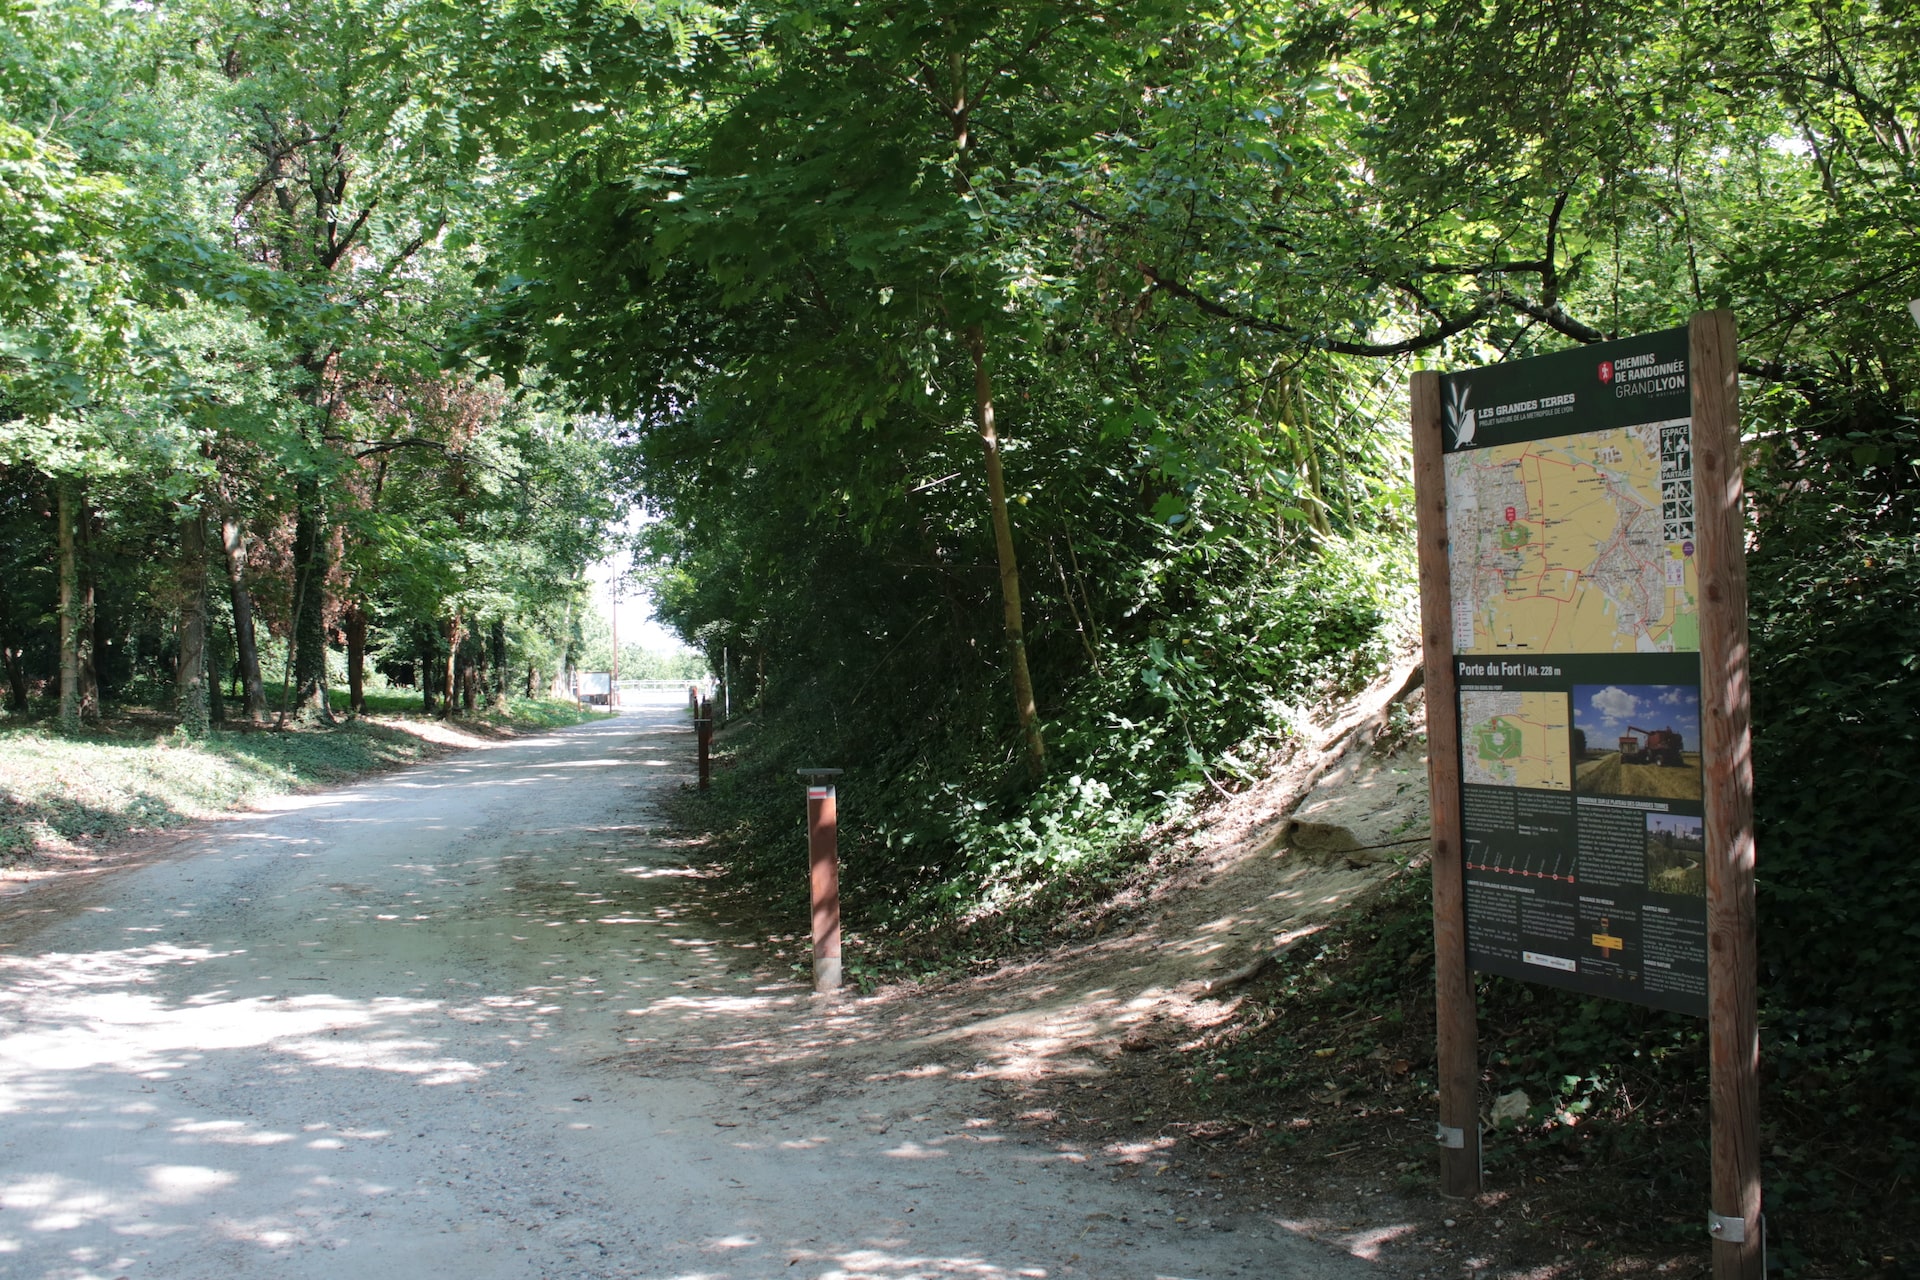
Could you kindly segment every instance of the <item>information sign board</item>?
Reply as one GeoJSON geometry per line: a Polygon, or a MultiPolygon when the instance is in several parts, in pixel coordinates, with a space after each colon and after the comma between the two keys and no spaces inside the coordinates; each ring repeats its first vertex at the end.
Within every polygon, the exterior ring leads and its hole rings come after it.
{"type": "Polygon", "coordinates": [[[1432,823],[1438,1121],[1442,1194],[1469,1197],[1482,1191],[1477,1017],[1470,967],[1708,1016],[1712,1181],[1707,1222],[1716,1280],[1759,1280],[1766,1273],[1759,1154],[1753,827],[1737,337],[1730,311],[1697,313],[1687,328],[1459,374],[1414,373],[1410,389],[1432,823]]]}
{"type": "Polygon", "coordinates": [[[1702,754],[1700,577],[1695,522],[1688,330],[1679,329],[1441,377],[1449,594],[1458,719],[1460,811],[1467,957],[1472,968],[1703,1016],[1708,1002],[1705,802],[1702,754]]]}

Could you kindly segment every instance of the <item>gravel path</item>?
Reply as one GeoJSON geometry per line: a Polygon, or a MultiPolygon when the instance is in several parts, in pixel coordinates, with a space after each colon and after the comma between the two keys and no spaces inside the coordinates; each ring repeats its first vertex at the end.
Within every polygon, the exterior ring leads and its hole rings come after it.
{"type": "Polygon", "coordinates": [[[1211,1191],[1155,1184],[1151,1166],[1021,1136],[984,1116],[983,1085],[933,1049],[852,1029],[857,1002],[823,1004],[761,963],[754,938],[697,909],[700,873],[653,831],[652,796],[683,781],[691,737],[671,696],[660,705],[567,731],[492,747],[209,827],[161,860],[13,897],[0,925],[0,1275],[25,1278],[598,1277],[698,1280],[966,1277],[1360,1277],[1380,1273],[1263,1220],[1207,1219],[1211,1191]]]}

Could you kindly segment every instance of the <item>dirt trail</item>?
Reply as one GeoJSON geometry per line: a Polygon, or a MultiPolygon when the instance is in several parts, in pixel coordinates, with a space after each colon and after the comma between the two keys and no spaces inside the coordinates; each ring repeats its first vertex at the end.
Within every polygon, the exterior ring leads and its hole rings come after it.
{"type": "MultiPolygon", "coordinates": [[[[272,812],[217,824],[143,864],[9,897],[0,928],[0,1270],[21,1278],[421,1276],[743,1280],[748,1277],[1355,1277],[1381,1274],[1349,1253],[1308,1241],[1283,1206],[1232,1214],[1207,1184],[1160,1175],[1153,1141],[1105,1149],[1045,1138],[993,1118],[1004,1075],[1036,1069],[1099,1071],[1090,1043],[1126,1023],[1131,982],[1047,1006],[1011,973],[999,991],[819,1001],[767,966],[755,938],[706,912],[699,871],[653,828],[652,796],[683,781],[689,737],[670,698],[655,710],[475,751],[346,790],[282,801],[272,812]]],[[[1223,914],[1218,930],[1167,943],[1181,973],[1231,951],[1236,925],[1223,914]]],[[[1286,892],[1334,900],[1341,891],[1306,875],[1286,892]]]]}
{"type": "MultiPolygon", "coordinates": [[[[1372,750],[1375,732],[1414,686],[1404,665],[1356,697],[1258,783],[1206,815],[1205,825],[1180,837],[1185,846],[1164,881],[1135,888],[1118,924],[1093,941],[1053,948],[979,978],[928,986],[902,984],[840,1003],[795,1028],[829,1044],[875,1079],[890,1071],[946,1071],[943,1061],[967,1063],[961,1078],[979,1082],[1016,1134],[1074,1134],[1078,1143],[1062,1145],[1149,1189],[1188,1230],[1281,1230],[1373,1264],[1358,1274],[1401,1275],[1444,1214],[1385,1192],[1373,1178],[1336,1177],[1316,1187],[1312,1204],[1289,1202],[1263,1184],[1241,1182],[1232,1157],[1163,1124],[1140,1087],[1137,1051],[1173,1049],[1223,1022],[1258,959],[1304,940],[1364,899],[1419,851],[1427,832],[1425,751],[1416,744],[1384,754],[1372,750]],[[1089,1126],[1086,1114],[1118,1116],[1089,1126]]],[[[1422,1157],[1432,1148],[1430,1113],[1405,1118],[1405,1156],[1422,1157]]],[[[1247,1136],[1248,1121],[1221,1120],[1207,1138],[1230,1144],[1247,1136]]]]}

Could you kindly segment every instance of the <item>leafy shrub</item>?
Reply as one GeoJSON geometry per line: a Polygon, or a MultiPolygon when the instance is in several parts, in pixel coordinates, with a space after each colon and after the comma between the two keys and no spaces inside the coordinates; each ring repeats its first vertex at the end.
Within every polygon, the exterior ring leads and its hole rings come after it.
{"type": "Polygon", "coordinates": [[[1252,557],[1207,551],[1209,574],[1197,563],[1180,576],[1177,611],[1164,602],[1131,633],[1103,635],[1097,664],[1060,686],[1045,700],[1052,772],[1036,785],[1027,779],[1007,733],[1002,688],[973,679],[886,681],[844,651],[811,666],[804,680],[770,688],[697,817],[729,838],[731,867],[748,880],[800,898],[801,811],[795,767],[842,764],[840,809],[843,892],[851,923],[870,931],[972,924],[1089,895],[1136,863],[1148,827],[1181,813],[1211,783],[1252,775],[1256,756],[1296,729],[1304,706],[1322,694],[1353,687],[1379,670],[1406,599],[1404,557],[1357,541],[1267,566],[1252,557]]]}
{"type": "Polygon", "coordinates": [[[1794,451],[1772,450],[1754,474],[1766,508],[1750,561],[1759,920],[1766,1051],[1787,1097],[1820,1105],[1881,1135],[1909,1182],[1920,1170],[1920,988],[1912,958],[1920,944],[1920,865],[1914,857],[1914,832],[1920,829],[1920,583],[1920,528],[1915,481],[1920,453],[1912,420],[1883,410],[1877,419],[1798,439],[1794,451]]]}

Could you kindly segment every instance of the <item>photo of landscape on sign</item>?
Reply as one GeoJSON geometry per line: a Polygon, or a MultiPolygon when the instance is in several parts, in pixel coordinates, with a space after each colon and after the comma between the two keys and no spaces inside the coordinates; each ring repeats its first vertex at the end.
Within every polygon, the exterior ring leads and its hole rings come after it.
{"type": "Polygon", "coordinates": [[[1584,793],[1700,801],[1704,795],[1699,748],[1699,691],[1697,686],[1625,686],[1611,684],[1578,686],[1573,689],[1576,789],[1584,793]]]}
{"type": "Polygon", "coordinates": [[[1705,897],[1704,848],[1704,820],[1699,817],[1650,812],[1647,816],[1647,888],[1654,891],[1698,897],[1705,897]]]}
{"type": "Polygon", "coordinates": [[[1677,330],[1442,377],[1449,581],[1459,710],[1462,835],[1469,964],[1477,969],[1700,1015],[1705,1014],[1704,797],[1700,733],[1700,591],[1693,505],[1692,433],[1686,332],[1677,330]]]}

